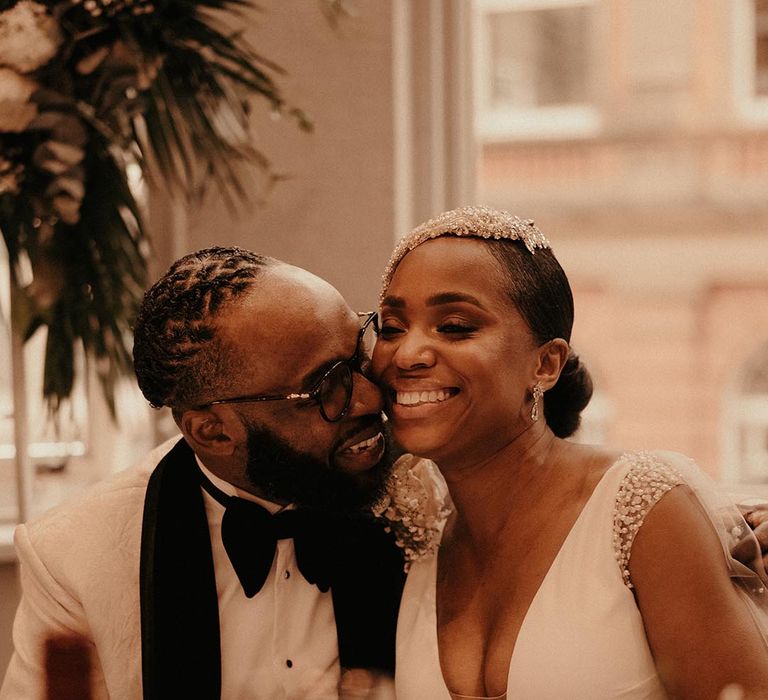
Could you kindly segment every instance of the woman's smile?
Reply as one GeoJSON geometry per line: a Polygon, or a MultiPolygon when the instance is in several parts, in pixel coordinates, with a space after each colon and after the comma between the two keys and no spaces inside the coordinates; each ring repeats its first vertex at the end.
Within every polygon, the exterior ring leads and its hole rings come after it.
{"type": "Polygon", "coordinates": [[[391,390],[388,396],[388,404],[390,417],[397,421],[404,421],[427,418],[445,409],[461,391],[456,387],[441,387],[439,388],[417,389],[419,388],[391,390]]]}
{"type": "Polygon", "coordinates": [[[394,401],[397,405],[410,406],[415,406],[430,403],[439,403],[452,397],[459,390],[443,389],[436,390],[423,390],[399,391],[395,392],[394,401]]]}

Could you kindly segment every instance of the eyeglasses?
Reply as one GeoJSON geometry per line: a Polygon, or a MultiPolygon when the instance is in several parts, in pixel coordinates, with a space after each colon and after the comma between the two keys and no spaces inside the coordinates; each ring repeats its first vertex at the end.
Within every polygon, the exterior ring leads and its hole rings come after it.
{"type": "Polygon", "coordinates": [[[370,360],[370,355],[378,333],[377,312],[359,312],[357,316],[365,318],[359,332],[355,352],[349,359],[338,361],[329,368],[309,391],[291,393],[284,395],[248,395],[212,401],[195,407],[201,409],[220,404],[289,400],[311,400],[318,403],[322,418],[331,423],[339,421],[348,412],[353,390],[353,373],[366,374],[370,360]]]}

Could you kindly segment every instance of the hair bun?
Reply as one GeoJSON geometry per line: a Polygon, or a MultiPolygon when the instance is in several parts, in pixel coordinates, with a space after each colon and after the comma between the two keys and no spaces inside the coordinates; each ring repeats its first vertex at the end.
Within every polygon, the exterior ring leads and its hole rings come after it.
{"type": "Polygon", "coordinates": [[[568,357],[558,380],[556,384],[546,392],[544,403],[544,413],[548,425],[555,435],[561,438],[566,438],[574,434],[580,425],[581,413],[588,404],[593,394],[593,384],[589,371],[574,352],[570,349],[568,357]]]}

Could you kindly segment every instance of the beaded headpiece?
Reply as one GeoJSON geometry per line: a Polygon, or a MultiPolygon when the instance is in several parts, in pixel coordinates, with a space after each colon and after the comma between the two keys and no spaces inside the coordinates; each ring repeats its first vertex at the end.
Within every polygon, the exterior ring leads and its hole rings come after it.
{"type": "Polygon", "coordinates": [[[507,212],[482,206],[469,206],[445,212],[418,226],[402,238],[394,250],[383,274],[380,302],[388,288],[398,264],[406,254],[427,240],[447,235],[491,239],[520,240],[533,255],[537,249],[551,248],[549,241],[530,219],[522,219],[507,212]]]}

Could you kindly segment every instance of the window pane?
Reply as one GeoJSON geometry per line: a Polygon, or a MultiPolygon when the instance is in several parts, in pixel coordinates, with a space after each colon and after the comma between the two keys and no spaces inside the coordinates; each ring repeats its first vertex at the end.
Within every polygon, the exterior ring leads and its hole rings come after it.
{"type": "Polygon", "coordinates": [[[755,354],[747,364],[744,370],[741,389],[744,394],[751,395],[764,395],[768,403],[768,346],[764,346],[759,352],[755,354]]]}
{"type": "Polygon", "coordinates": [[[750,424],[741,426],[740,436],[742,479],[745,483],[768,483],[768,426],[750,424]]]}
{"type": "Polygon", "coordinates": [[[539,10],[497,12],[486,15],[487,30],[490,41],[491,69],[490,101],[492,107],[514,107],[525,108],[587,103],[591,101],[589,82],[589,58],[591,11],[589,5],[539,10]]]}
{"type": "Polygon", "coordinates": [[[768,0],[755,0],[755,30],[756,34],[755,41],[755,91],[757,96],[768,96],[768,0]]]}
{"type": "MultiPolygon", "coordinates": [[[[13,445],[13,408],[12,395],[11,338],[6,320],[7,308],[3,303],[3,312],[0,316],[0,446],[13,445]]],[[[16,521],[17,488],[15,468],[13,460],[0,458],[0,525],[16,521]]]]}
{"type": "MultiPolygon", "coordinates": [[[[41,327],[24,346],[25,379],[28,426],[28,452],[33,473],[29,476],[33,503],[26,504],[33,512],[53,505],[65,495],[68,474],[67,465],[71,458],[84,456],[86,450],[87,406],[83,379],[85,365],[82,351],[76,351],[77,374],[81,379],[75,383],[71,399],[63,404],[56,419],[52,418],[42,397],[46,332],[41,327]]],[[[10,312],[9,269],[7,256],[3,248],[0,252],[0,525],[15,522],[18,517],[18,491],[14,421],[13,382],[20,369],[13,366],[11,331],[9,325],[10,312]]]]}

